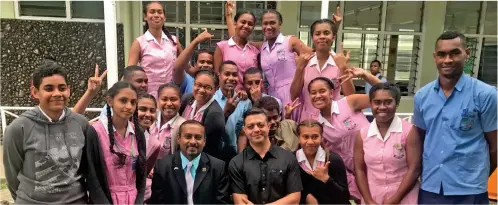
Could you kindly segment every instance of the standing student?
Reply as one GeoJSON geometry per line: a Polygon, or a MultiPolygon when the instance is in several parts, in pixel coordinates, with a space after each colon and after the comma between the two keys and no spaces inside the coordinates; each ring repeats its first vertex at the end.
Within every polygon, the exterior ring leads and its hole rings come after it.
{"type": "Polygon", "coordinates": [[[347,62],[349,61],[349,52],[345,57],[343,54],[343,50],[342,45],[340,52],[335,55],[331,55],[330,51],[337,34],[337,27],[338,25],[327,19],[322,19],[314,22],[311,26],[311,32],[314,46],[316,50],[315,55],[304,54],[300,55],[296,63],[296,72],[290,89],[291,99],[294,100],[299,97],[301,101],[302,106],[296,109],[295,121],[299,122],[308,119],[318,119],[319,111],[315,108],[312,105],[311,99],[307,88],[311,80],[317,77],[324,77],[333,80],[335,88],[333,91],[333,99],[336,100],[340,99],[340,91],[342,87],[345,96],[355,93],[352,81],[341,85],[338,78],[344,74],[348,68],[347,62]]]}
{"type": "MultiPolygon", "coordinates": [[[[369,69],[371,74],[375,76],[381,80],[381,82],[387,82],[386,78],[383,76],[382,75],[380,69],[381,71],[382,64],[379,60],[375,59],[370,64],[370,65],[369,69]]],[[[369,92],[373,85],[372,85],[367,82],[365,82],[365,94],[369,94],[369,92]]],[[[373,120],[373,116],[367,116],[367,120],[368,118],[370,122],[373,120]]],[[[373,111],[369,108],[368,108],[364,110],[366,111],[364,112],[371,112],[373,111]]]]}
{"type": "MultiPolygon", "coordinates": [[[[323,133],[325,147],[341,156],[346,166],[347,175],[350,194],[354,200],[358,201],[361,197],[355,183],[353,157],[354,145],[356,133],[362,128],[368,126],[368,122],[361,110],[370,106],[369,100],[369,96],[365,94],[356,94],[344,97],[339,100],[333,100],[334,84],[330,79],[323,77],[319,77],[310,81],[308,87],[309,97],[314,107],[319,110],[318,120],[323,126],[323,133]]],[[[374,76],[360,68],[355,68],[348,72],[348,76],[361,76],[371,83],[379,83],[379,80],[374,76]]],[[[351,79],[345,79],[346,82],[351,79]]]]}
{"type": "Polygon", "coordinates": [[[295,152],[300,168],[301,177],[303,185],[303,190],[301,193],[301,204],[349,204],[349,200],[350,196],[348,188],[348,183],[346,175],[346,169],[343,161],[337,153],[329,151],[322,147],[322,142],[323,126],[318,121],[312,120],[306,120],[297,125],[297,132],[299,136],[299,143],[300,149],[295,152]]]}
{"type": "Polygon", "coordinates": [[[146,183],[145,158],[146,160],[146,144],[144,134],[138,122],[137,113],[137,91],[131,84],[121,81],[114,84],[107,92],[106,103],[107,101],[107,118],[95,123],[89,133],[87,139],[87,152],[89,175],[95,180],[88,183],[88,187],[90,194],[90,201],[95,204],[142,204],[144,200],[144,195],[146,183]],[[112,108],[114,115],[111,115],[112,108]],[[133,117],[133,122],[129,121],[133,117]]]}
{"type": "Polygon", "coordinates": [[[128,65],[136,65],[139,63],[143,67],[147,74],[149,81],[148,93],[157,98],[157,91],[160,86],[173,80],[173,73],[175,62],[178,56],[183,50],[181,45],[176,36],[174,36],[169,33],[164,25],[165,21],[164,6],[159,2],[153,1],[145,4],[143,10],[146,30],[145,34],[137,38],[133,43],[130,49],[128,65]]]}
{"type": "Polygon", "coordinates": [[[422,162],[421,187],[419,194],[419,204],[488,204],[487,184],[489,175],[493,172],[497,164],[497,91],[496,87],[488,85],[464,73],[463,70],[470,53],[466,43],[466,37],[459,32],[447,31],[440,35],[435,43],[434,60],[439,73],[437,79],[427,84],[416,93],[414,100],[414,112],[413,121],[424,141],[422,162]]]}
{"type": "Polygon", "coordinates": [[[401,97],[399,89],[395,86],[385,83],[381,83],[373,86],[369,94],[370,101],[373,112],[375,118],[369,126],[364,128],[357,134],[355,143],[354,156],[356,183],[362,195],[362,204],[417,204],[418,194],[420,186],[418,179],[420,174],[421,166],[422,142],[414,126],[408,122],[395,115],[401,97]]]}
{"type": "Polygon", "coordinates": [[[258,48],[250,44],[249,43],[249,37],[253,31],[256,21],[256,19],[253,13],[248,11],[240,11],[234,16],[235,34],[229,40],[225,40],[217,43],[216,49],[214,55],[214,66],[215,70],[219,73],[219,69],[222,63],[222,62],[230,60],[236,63],[237,67],[238,67],[239,77],[237,86],[237,90],[243,90],[243,78],[242,74],[248,69],[252,67],[259,67],[258,56],[260,52],[258,48]]]}
{"type": "Polygon", "coordinates": [[[180,150],[173,155],[170,155],[158,161],[155,169],[153,181],[152,194],[149,204],[230,204],[230,199],[228,191],[229,185],[229,180],[224,162],[203,152],[206,142],[204,126],[200,122],[193,120],[188,120],[181,124],[177,137],[180,150]]]}
{"type": "Polygon", "coordinates": [[[218,75],[214,71],[206,69],[198,71],[195,76],[195,80],[193,93],[182,96],[182,102],[180,110],[181,116],[187,120],[195,120],[204,124],[205,125],[206,139],[206,143],[205,152],[210,155],[217,158],[222,159],[222,148],[223,144],[221,142],[225,135],[225,117],[221,108],[214,98],[214,94],[219,85],[218,75]]]}
{"type": "Polygon", "coordinates": [[[85,117],[73,112],[66,107],[70,94],[70,87],[67,83],[67,72],[56,63],[50,60],[46,60],[33,72],[31,94],[40,104],[33,109],[25,112],[7,126],[4,134],[3,161],[8,188],[16,204],[33,204],[37,203],[58,204],[87,204],[87,190],[85,184],[86,164],[84,150],[86,133],[91,127],[85,117]]]}
{"type": "Polygon", "coordinates": [[[269,139],[269,126],[267,116],[263,110],[259,109],[253,109],[245,113],[244,120],[244,131],[248,137],[250,145],[230,161],[229,166],[229,172],[232,184],[233,199],[236,204],[298,204],[300,199],[300,194],[302,187],[298,164],[296,158],[289,152],[275,145],[272,145],[269,139]]]}

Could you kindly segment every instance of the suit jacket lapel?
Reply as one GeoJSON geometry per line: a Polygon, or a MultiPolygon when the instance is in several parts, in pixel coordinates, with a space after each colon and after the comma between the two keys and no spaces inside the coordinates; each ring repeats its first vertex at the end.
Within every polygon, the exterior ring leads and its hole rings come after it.
{"type": "Polygon", "coordinates": [[[179,185],[185,194],[187,195],[187,188],[186,184],[185,173],[183,169],[179,152],[176,152],[174,157],[173,166],[172,165],[173,170],[172,170],[179,185]]]}
{"type": "Polygon", "coordinates": [[[194,185],[193,192],[194,194],[198,188],[205,177],[210,168],[209,163],[209,159],[205,153],[201,153],[201,157],[198,168],[197,167],[196,176],[194,181],[194,185]]]}

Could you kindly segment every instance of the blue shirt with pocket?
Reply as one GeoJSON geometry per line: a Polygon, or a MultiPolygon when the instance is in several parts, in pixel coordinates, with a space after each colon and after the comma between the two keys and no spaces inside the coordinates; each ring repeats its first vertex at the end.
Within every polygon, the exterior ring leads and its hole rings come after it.
{"type": "Polygon", "coordinates": [[[489,148],[484,134],[497,129],[497,88],[486,84],[463,73],[449,97],[445,97],[443,90],[440,86],[438,79],[426,85],[416,93],[414,100],[413,122],[419,128],[426,130],[425,140],[423,146],[422,172],[421,177],[423,190],[434,193],[439,193],[442,185],[444,195],[472,195],[486,193],[490,166],[489,148]]]}

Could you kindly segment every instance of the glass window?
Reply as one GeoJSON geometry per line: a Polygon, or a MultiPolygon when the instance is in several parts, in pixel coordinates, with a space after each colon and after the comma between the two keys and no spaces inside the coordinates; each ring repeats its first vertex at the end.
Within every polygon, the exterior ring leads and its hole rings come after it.
{"type": "MultiPolygon", "coordinates": [[[[497,38],[485,38],[483,42],[483,44],[480,61],[479,66],[479,68],[478,79],[482,81],[491,85],[497,86],[497,69],[496,65],[498,64],[497,59],[497,38]]],[[[488,5],[489,7],[489,3],[488,1],[488,5]]]]}
{"type": "Polygon", "coordinates": [[[299,37],[302,42],[308,46],[310,46],[309,32],[307,31],[299,31],[299,37]]]}
{"type": "Polygon", "coordinates": [[[33,16],[54,17],[66,17],[66,2],[62,1],[18,1],[20,14],[22,16],[33,16]]]}
{"type": "Polygon", "coordinates": [[[497,35],[497,2],[495,1],[488,1],[487,3],[487,7],[485,19],[484,30],[484,34],[491,35],[497,35]]]}
{"type": "Polygon", "coordinates": [[[470,54],[468,58],[466,59],[466,63],[464,67],[464,72],[470,75],[473,75],[473,69],[477,55],[477,50],[478,38],[466,38],[467,47],[470,49],[470,54]]]}
{"type": "Polygon", "coordinates": [[[182,46],[185,47],[186,44],[185,39],[185,29],[182,27],[166,27],[166,28],[170,34],[176,36],[179,40],[182,46]]]}
{"type": "Polygon", "coordinates": [[[380,30],[381,14],[381,8],[382,2],[372,1],[345,1],[345,7],[343,17],[343,28],[346,30],[380,30]]]}
{"type": "Polygon", "coordinates": [[[421,23],[423,15],[423,11],[424,3],[423,1],[388,1],[387,4],[386,22],[385,29],[387,31],[398,31],[421,32],[421,23]]]}
{"type": "MultiPolygon", "coordinates": [[[[217,43],[224,40],[229,39],[227,29],[208,29],[208,32],[213,35],[215,35],[209,41],[203,42],[199,44],[198,49],[208,49],[214,52],[216,48],[216,43],[217,43]]],[[[200,33],[204,32],[204,29],[196,28],[192,28],[191,31],[191,38],[192,40],[196,38],[200,33]]]]}
{"type": "Polygon", "coordinates": [[[262,31],[263,30],[254,30],[251,35],[250,38],[251,40],[256,41],[264,41],[264,35],[262,31]]]}
{"type": "Polygon", "coordinates": [[[196,24],[226,24],[225,20],[224,7],[225,1],[191,1],[190,4],[191,23],[196,24]]]}
{"type": "MultiPolygon", "coordinates": [[[[309,28],[313,22],[319,19],[320,19],[321,3],[320,1],[301,1],[300,4],[301,4],[300,9],[300,28],[309,28]]],[[[284,21],[285,23],[285,18],[284,21]]]]}
{"type": "Polygon", "coordinates": [[[71,17],[74,18],[99,19],[104,19],[104,8],[103,1],[71,1],[71,17]]]}
{"type": "Polygon", "coordinates": [[[394,77],[395,81],[409,81],[411,73],[416,71],[417,67],[418,54],[420,38],[419,36],[409,35],[386,35],[384,40],[383,65],[383,72],[385,76],[395,75],[394,77]],[[390,71],[390,66],[393,66],[395,72],[390,71]]]}
{"type": "Polygon", "coordinates": [[[256,17],[256,25],[259,26],[261,25],[262,17],[263,14],[266,9],[276,9],[276,1],[245,1],[241,2],[237,2],[237,8],[239,8],[253,12],[256,17]],[[242,7],[238,6],[242,5],[242,7]]]}
{"type": "Polygon", "coordinates": [[[459,31],[465,34],[477,34],[479,31],[479,22],[481,7],[481,2],[477,1],[448,1],[447,4],[445,22],[445,30],[459,31]]]}
{"type": "Polygon", "coordinates": [[[345,52],[350,51],[350,59],[349,64],[352,66],[368,69],[369,65],[372,60],[377,59],[377,54],[376,54],[378,38],[378,34],[369,34],[347,33],[343,33],[343,44],[345,52]]]}
{"type": "Polygon", "coordinates": [[[186,13],[186,2],[184,1],[166,1],[164,2],[163,2],[165,9],[165,11],[166,23],[170,22],[179,23],[185,23],[186,13]]]}

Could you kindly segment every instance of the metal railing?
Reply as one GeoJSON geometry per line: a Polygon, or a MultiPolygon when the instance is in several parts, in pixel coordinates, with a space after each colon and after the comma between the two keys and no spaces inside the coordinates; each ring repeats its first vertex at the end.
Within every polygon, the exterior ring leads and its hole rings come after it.
{"type": "MultiPolygon", "coordinates": [[[[35,107],[18,107],[4,106],[0,106],[0,111],[1,123],[2,133],[4,133],[7,126],[7,121],[6,116],[9,115],[13,117],[18,118],[19,116],[11,112],[12,111],[25,111],[33,109],[35,107]]],[[[88,108],[84,111],[89,112],[101,112],[102,110],[102,108],[88,108]]],[[[98,117],[89,120],[90,122],[94,121],[98,119],[98,117]]]]}

